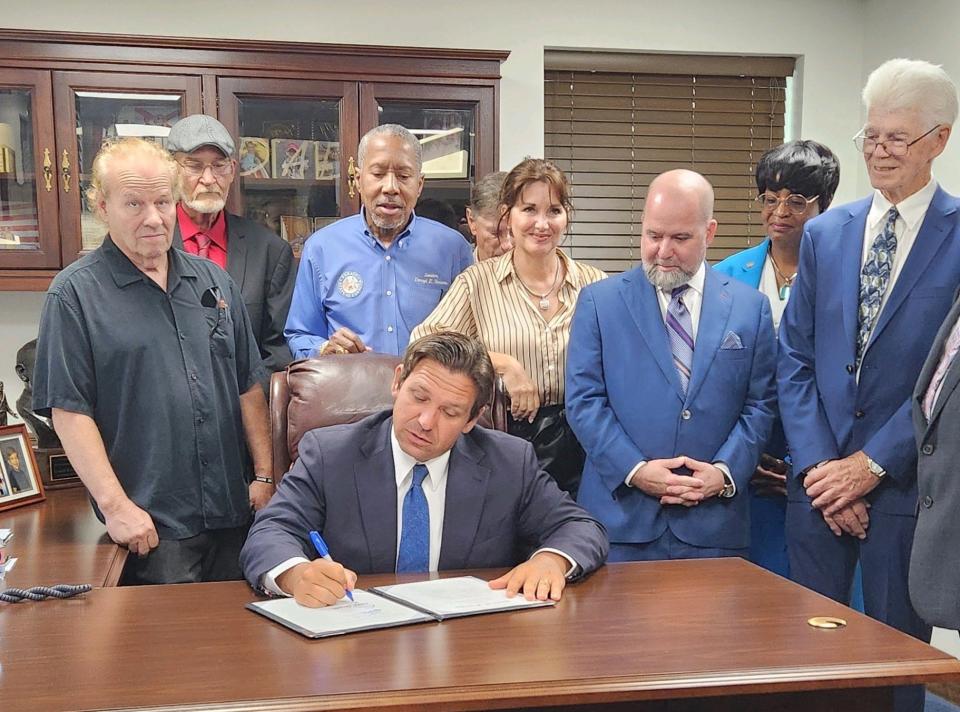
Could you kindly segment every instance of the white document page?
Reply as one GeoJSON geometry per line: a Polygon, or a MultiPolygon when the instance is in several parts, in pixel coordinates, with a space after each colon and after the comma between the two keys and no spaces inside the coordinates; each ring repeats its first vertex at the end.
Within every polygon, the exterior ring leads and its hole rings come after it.
{"type": "Polygon", "coordinates": [[[345,598],[332,606],[317,608],[303,607],[292,598],[280,598],[250,603],[247,607],[308,637],[318,638],[343,634],[351,632],[425,622],[434,620],[431,616],[360,589],[353,590],[354,603],[345,598]]]}
{"type": "Polygon", "coordinates": [[[553,605],[555,601],[527,601],[521,593],[509,599],[504,590],[492,590],[486,581],[472,576],[466,576],[376,587],[370,590],[437,616],[439,619],[498,611],[504,611],[553,605]]]}

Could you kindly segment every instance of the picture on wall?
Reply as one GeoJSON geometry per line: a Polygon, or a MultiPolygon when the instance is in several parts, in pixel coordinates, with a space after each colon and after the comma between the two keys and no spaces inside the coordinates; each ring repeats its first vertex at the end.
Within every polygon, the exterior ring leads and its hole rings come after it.
{"type": "Polygon", "coordinates": [[[323,141],[316,141],[316,169],[315,176],[317,180],[337,178],[339,175],[340,153],[340,146],[339,142],[323,141]]]}
{"type": "Polygon", "coordinates": [[[271,174],[269,141],[265,138],[255,137],[239,137],[239,163],[240,175],[255,178],[270,178],[271,174]]]}
{"type": "Polygon", "coordinates": [[[27,430],[24,425],[0,426],[0,510],[16,507],[40,501],[45,498],[37,465],[33,455],[27,430]]]}
{"type": "Polygon", "coordinates": [[[285,178],[283,179],[313,180],[315,175],[316,158],[315,147],[315,142],[307,140],[287,139],[275,139],[271,141],[272,157],[272,177],[276,179],[285,178]]]}

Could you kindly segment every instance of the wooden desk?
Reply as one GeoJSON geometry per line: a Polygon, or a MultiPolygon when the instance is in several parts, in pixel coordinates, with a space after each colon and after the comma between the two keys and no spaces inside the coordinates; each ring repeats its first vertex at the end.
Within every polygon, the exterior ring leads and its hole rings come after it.
{"type": "MultiPolygon", "coordinates": [[[[453,620],[310,641],[243,608],[255,596],[242,582],[101,589],[75,600],[0,606],[0,707],[5,712],[63,709],[320,710],[344,709],[469,710],[539,707],[650,710],[889,710],[890,685],[960,678],[960,661],[743,561],[730,559],[609,565],[583,583],[569,588],[558,607],[453,620]],[[850,622],[844,630],[813,630],[805,621],[813,615],[841,615],[850,622]]],[[[394,576],[363,577],[362,586],[394,581],[394,576]]]]}
{"type": "Polygon", "coordinates": [[[126,559],[126,549],[119,547],[109,539],[104,525],[96,518],[84,488],[49,491],[44,502],[6,511],[0,513],[0,528],[11,528],[15,534],[7,546],[8,554],[18,559],[13,571],[9,573],[0,588],[25,587],[55,584],[88,584],[98,586],[116,586],[126,559]]]}

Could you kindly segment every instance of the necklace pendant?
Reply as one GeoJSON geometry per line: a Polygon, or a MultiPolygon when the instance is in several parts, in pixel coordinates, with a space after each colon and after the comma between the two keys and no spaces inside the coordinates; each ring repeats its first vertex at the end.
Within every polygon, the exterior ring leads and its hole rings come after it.
{"type": "Polygon", "coordinates": [[[540,310],[544,311],[548,311],[550,307],[550,300],[546,297],[542,297],[539,301],[539,306],[540,310]]]}
{"type": "Polygon", "coordinates": [[[785,284],[779,288],[779,297],[781,301],[787,301],[789,298],[791,288],[791,284],[785,284]]]}

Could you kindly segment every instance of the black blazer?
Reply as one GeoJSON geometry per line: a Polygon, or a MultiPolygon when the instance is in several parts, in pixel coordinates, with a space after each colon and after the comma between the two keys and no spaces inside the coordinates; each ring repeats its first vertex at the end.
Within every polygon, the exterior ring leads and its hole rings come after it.
{"type": "MultiPolygon", "coordinates": [[[[293,255],[289,244],[265,227],[251,220],[225,212],[227,231],[227,271],[240,288],[264,365],[268,373],[283,370],[291,360],[291,354],[283,335],[283,331],[291,301],[296,271],[293,267],[293,255]]],[[[173,247],[183,250],[183,243],[177,220],[173,238],[173,247]]]]}

